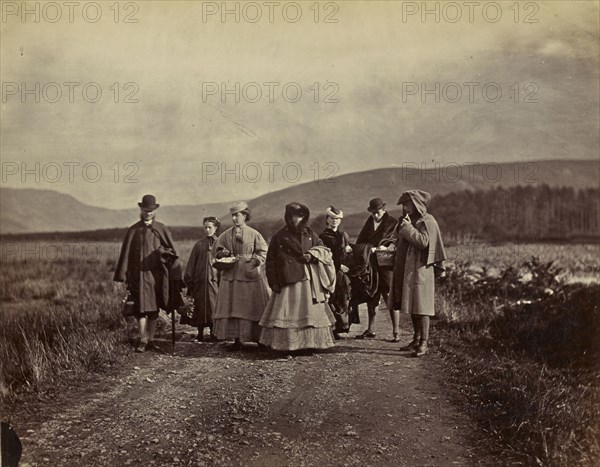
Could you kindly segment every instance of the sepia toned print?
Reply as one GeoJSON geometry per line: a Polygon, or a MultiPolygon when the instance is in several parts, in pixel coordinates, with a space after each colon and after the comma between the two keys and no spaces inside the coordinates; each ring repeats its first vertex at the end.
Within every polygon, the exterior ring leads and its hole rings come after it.
{"type": "Polygon", "coordinates": [[[356,0],[250,1],[1,1],[0,8],[0,460],[1,466],[228,465],[274,466],[417,465],[597,465],[600,460],[600,315],[600,117],[599,0],[405,1],[356,0]]]}

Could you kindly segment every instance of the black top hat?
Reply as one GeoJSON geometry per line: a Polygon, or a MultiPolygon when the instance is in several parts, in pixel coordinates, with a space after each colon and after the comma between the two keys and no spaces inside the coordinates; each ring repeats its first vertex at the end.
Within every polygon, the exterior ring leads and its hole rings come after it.
{"type": "Polygon", "coordinates": [[[141,208],[151,209],[155,209],[159,207],[160,205],[156,203],[156,201],[155,196],[148,194],[147,194],[143,196],[142,201],[137,205],[141,208]]]}
{"type": "Polygon", "coordinates": [[[380,198],[375,198],[370,200],[368,209],[367,210],[372,213],[377,211],[385,207],[385,205],[384,201],[380,198]]]}

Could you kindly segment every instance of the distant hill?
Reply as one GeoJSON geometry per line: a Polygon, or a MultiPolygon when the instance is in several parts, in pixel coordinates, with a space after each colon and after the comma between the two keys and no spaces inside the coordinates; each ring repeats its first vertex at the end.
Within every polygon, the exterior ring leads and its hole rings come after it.
{"type": "Polygon", "coordinates": [[[313,218],[322,213],[330,203],[341,209],[347,214],[366,213],[369,199],[381,196],[387,203],[389,209],[394,209],[401,192],[411,189],[422,189],[434,195],[466,190],[487,189],[502,186],[507,188],[518,185],[538,185],[545,184],[551,187],[598,188],[600,177],[600,160],[559,161],[553,160],[522,163],[482,164],[478,166],[462,166],[462,178],[455,177],[458,172],[454,166],[431,171],[417,170],[409,165],[407,169],[397,168],[379,169],[339,176],[329,181],[313,182],[292,187],[258,197],[249,204],[259,219],[277,219],[283,216],[284,205],[292,201],[299,201],[310,207],[313,218]]]}
{"type": "Polygon", "coordinates": [[[79,202],[74,197],[49,190],[1,188],[0,193],[0,233],[40,232],[89,230],[124,225],[132,219],[128,212],[90,206],[79,202]]]}
{"type": "MultiPolygon", "coordinates": [[[[364,222],[368,200],[379,195],[386,201],[389,209],[395,209],[401,191],[418,188],[428,191],[433,195],[442,195],[458,191],[525,185],[533,186],[545,184],[551,187],[598,188],[600,176],[600,160],[553,160],[521,163],[486,164],[466,166],[443,165],[436,167],[433,163],[426,167],[433,170],[419,170],[413,165],[353,173],[329,179],[291,186],[285,189],[269,193],[248,201],[253,213],[253,222],[271,222],[282,218],[285,204],[295,200],[305,204],[311,209],[313,220],[322,214],[330,203],[344,210],[348,218],[346,224],[364,222]]],[[[133,206],[129,209],[108,209],[90,206],[80,202],[71,196],[48,190],[4,188],[0,190],[0,233],[61,232],[84,231],[126,227],[138,218],[137,208],[133,206]]],[[[161,206],[158,216],[159,220],[170,226],[198,226],[205,215],[217,215],[227,220],[227,208],[230,202],[225,202],[191,206],[161,206]]]]}
{"type": "MultiPolygon", "coordinates": [[[[62,232],[85,231],[129,226],[139,218],[139,209],[134,206],[129,209],[109,209],[87,205],[70,196],[51,190],[1,188],[0,193],[0,233],[62,232]]],[[[213,215],[224,212],[230,203],[226,202],[194,206],[160,206],[160,220],[168,225],[199,225],[204,216],[213,215]]]]}

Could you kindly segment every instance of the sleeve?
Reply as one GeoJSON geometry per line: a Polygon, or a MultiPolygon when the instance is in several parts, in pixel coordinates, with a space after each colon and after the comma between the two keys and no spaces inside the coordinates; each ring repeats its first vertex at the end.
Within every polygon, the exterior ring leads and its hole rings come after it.
{"type": "Polygon", "coordinates": [[[414,227],[410,222],[403,222],[399,227],[398,233],[407,241],[411,244],[421,249],[427,248],[429,244],[429,235],[426,228],[425,224],[421,223],[419,228],[414,227]]]}
{"type": "Polygon", "coordinates": [[[257,259],[259,261],[259,265],[265,263],[266,258],[268,250],[268,246],[262,235],[258,232],[256,232],[254,242],[254,248],[253,252],[252,257],[257,259]]]}
{"type": "Polygon", "coordinates": [[[312,233],[311,231],[311,236],[313,239],[313,246],[326,246],[320,237],[313,231],[312,233]]]}
{"type": "Polygon", "coordinates": [[[277,268],[279,252],[279,241],[277,236],[275,235],[272,239],[267,251],[266,257],[265,268],[266,275],[269,286],[272,290],[277,290],[279,286],[277,279],[277,268]]]}
{"type": "Polygon", "coordinates": [[[357,238],[356,242],[357,244],[362,243],[368,243],[368,239],[366,234],[367,228],[367,227],[371,221],[372,223],[372,219],[373,218],[369,217],[363,226],[357,238]]]}
{"type": "Polygon", "coordinates": [[[184,275],[184,282],[190,287],[194,282],[194,273],[195,265],[197,260],[198,252],[198,243],[193,248],[188,259],[184,275]]]}
{"type": "Polygon", "coordinates": [[[174,243],[172,235],[169,229],[165,226],[164,229],[164,233],[166,242],[168,247],[172,249],[174,254],[176,255],[177,254],[174,246],[174,243]]]}
{"type": "Polygon", "coordinates": [[[386,240],[387,244],[392,244],[397,246],[399,238],[400,238],[399,231],[399,224],[396,224],[394,229],[388,237],[384,239],[381,241],[386,240]]]}
{"type": "Polygon", "coordinates": [[[392,243],[391,240],[394,236],[396,233],[398,229],[398,222],[394,219],[390,217],[389,218],[390,221],[386,229],[383,234],[381,242],[390,243],[392,243]]]}
{"type": "Polygon", "coordinates": [[[211,252],[214,258],[219,259],[223,257],[222,250],[224,249],[228,249],[226,243],[226,235],[229,233],[230,229],[228,229],[219,236],[215,242],[212,248],[211,252]]]}
{"type": "Polygon", "coordinates": [[[113,281],[118,282],[125,282],[128,263],[129,249],[131,242],[131,231],[128,229],[127,231],[121,247],[119,258],[113,277],[113,281]]]}

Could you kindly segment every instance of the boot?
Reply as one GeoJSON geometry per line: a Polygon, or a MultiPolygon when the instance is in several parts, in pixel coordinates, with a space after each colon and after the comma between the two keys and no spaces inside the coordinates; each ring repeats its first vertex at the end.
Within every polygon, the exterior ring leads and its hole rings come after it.
{"type": "Polygon", "coordinates": [[[400,348],[400,351],[415,351],[419,345],[419,339],[415,336],[414,336],[412,341],[408,344],[405,346],[400,348]]]}
{"type": "Polygon", "coordinates": [[[414,352],[414,356],[416,357],[420,357],[424,355],[428,352],[428,346],[427,341],[425,341],[421,340],[418,346],[414,352]]]}

